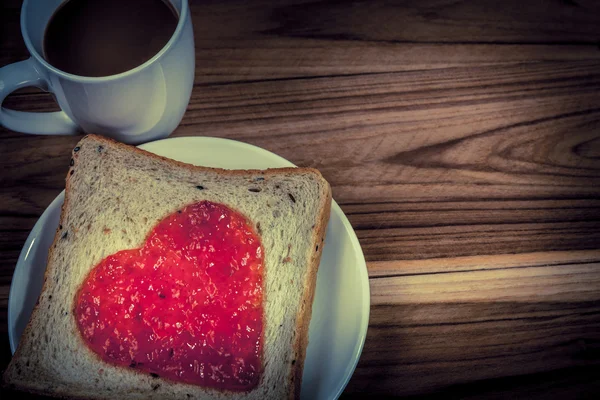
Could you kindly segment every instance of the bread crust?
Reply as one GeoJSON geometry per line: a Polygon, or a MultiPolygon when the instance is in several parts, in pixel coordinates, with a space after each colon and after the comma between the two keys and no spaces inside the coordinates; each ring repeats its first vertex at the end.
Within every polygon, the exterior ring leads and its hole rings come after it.
{"type": "Polygon", "coordinates": [[[330,215],[332,197],[330,187],[327,185],[327,194],[322,200],[324,204],[320,207],[321,211],[319,221],[313,234],[313,243],[318,243],[316,249],[312,258],[305,286],[304,299],[304,306],[299,318],[297,326],[297,333],[294,347],[294,351],[297,355],[296,368],[292,370],[292,374],[291,378],[294,389],[290,396],[290,399],[300,399],[300,394],[304,365],[309,339],[308,335],[316,286],[317,274],[324,245],[327,226],[330,215]]]}

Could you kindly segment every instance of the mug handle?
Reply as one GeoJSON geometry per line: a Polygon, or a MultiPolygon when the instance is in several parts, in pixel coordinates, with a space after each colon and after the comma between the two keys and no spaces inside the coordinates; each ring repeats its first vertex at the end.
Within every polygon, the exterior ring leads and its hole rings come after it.
{"type": "MultiPolygon", "coordinates": [[[[30,134],[59,135],[67,134],[72,135],[78,133],[78,127],[63,111],[39,113],[31,112],[21,112],[0,107],[0,125],[14,131],[30,134]]],[[[44,90],[48,90],[48,82],[36,68],[31,58],[11,64],[4,67],[0,68],[0,105],[9,94],[14,91],[23,87],[34,86],[44,90]]]]}

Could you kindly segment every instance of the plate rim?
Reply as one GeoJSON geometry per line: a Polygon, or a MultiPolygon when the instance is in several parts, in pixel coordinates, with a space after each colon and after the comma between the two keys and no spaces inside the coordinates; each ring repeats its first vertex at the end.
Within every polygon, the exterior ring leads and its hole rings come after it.
{"type": "MultiPolygon", "coordinates": [[[[367,334],[370,315],[370,285],[366,260],[356,233],[345,214],[337,202],[332,197],[331,210],[339,218],[349,238],[356,256],[363,300],[363,307],[358,345],[354,348],[353,357],[353,362],[346,367],[344,382],[338,388],[333,398],[337,399],[343,392],[353,375],[362,354],[367,334]]],[[[65,190],[63,189],[51,202],[43,212],[34,225],[24,243],[20,253],[12,276],[7,307],[7,315],[9,343],[12,356],[16,350],[15,339],[13,329],[10,324],[11,318],[11,304],[14,300],[14,278],[19,268],[25,261],[34,244],[37,237],[41,235],[42,228],[46,225],[49,214],[57,207],[62,207],[64,200],[65,190]]],[[[297,167],[296,165],[276,153],[258,146],[234,139],[205,136],[185,136],[181,137],[170,137],[142,144],[135,147],[153,153],[145,148],[167,142],[182,141],[227,143],[229,145],[261,152],[265,152],[287,166],[292,167],[297,167]]]]}

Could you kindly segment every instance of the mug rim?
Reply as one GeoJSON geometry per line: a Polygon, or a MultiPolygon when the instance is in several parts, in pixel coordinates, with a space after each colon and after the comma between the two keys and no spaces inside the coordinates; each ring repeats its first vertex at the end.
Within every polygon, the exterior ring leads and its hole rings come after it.
{"type": "Polygon", "coordinates": [[[37,51],[33,45],[29,37],[26,22],[26,10],[30,0],[24,0],[21,10],[20,22],[22,35],[25,45],[32,57],[46,68],[56,74],[63,78],[73,81],[85,83],[98,83],[118,80],[124,78],[131,76],[143,70],[164,56],[179,39],[182,33],[189,12],[188,8],[188,0],[181,0],[181,11],[179,17],[178,23],[174,32],[167,43],[150,59],[134,68],[121,73],[99,77],[91,77],[78,75],[69,73],[55,67],[44,59],[37,51]]]}

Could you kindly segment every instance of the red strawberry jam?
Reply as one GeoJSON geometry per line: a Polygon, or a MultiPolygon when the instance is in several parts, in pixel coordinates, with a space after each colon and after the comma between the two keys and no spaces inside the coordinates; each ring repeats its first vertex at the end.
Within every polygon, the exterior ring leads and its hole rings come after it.
{"type": "Polygon", "coordinates": [[[242,215],[223,205],[202,200],[164,218],[150,233],[142,248],[120,251],[105,258],[89,274],[77,294],[75,313],[80,332],[90,348],[106,362],[128,367],[175,381],[234,391],[246,391],[258,386],[261,373],[263,318],[263,251],[259,238],[242,215]]]}

